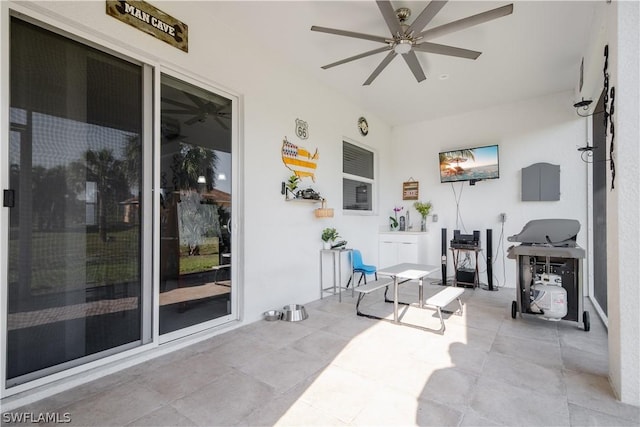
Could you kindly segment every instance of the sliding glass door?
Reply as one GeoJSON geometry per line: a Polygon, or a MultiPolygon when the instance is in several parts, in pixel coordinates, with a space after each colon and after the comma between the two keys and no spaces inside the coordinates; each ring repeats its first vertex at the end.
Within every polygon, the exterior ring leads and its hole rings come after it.
{"type": "Polygon", "coordinates": [[[10,170],[5,202],[8,207],[8,269],[0,277],[4,299],[0,300],[4,341],[5,389],[152,342],[163,342],[231,320],[235,314],[233,278],[237,260],[232,257],[232,150],[237,132],[236,97],[158,72],[160,93],[153,94],[154,71],[151,67],[87,45],[16,17],[10,18],[9,138],[0,142],[8,145],[8,159],[0,159],[10,170]],[[152,123],[154,101],[159,104],[160,123],[152,123]]]}
{"type": "Polygon", "coordinates": [[[232,100],[225,97],[164,74],[161,78],[161,122],[160,173],[161,198],[160,215],[160,309],[159,324],[160,334],[167,334],[193,327],[231,314],[232,308],[231,208],[232,100]]]}
{"type": "Polygon", "coordinates": [[[61,36],[16,18],[11,18],[10,86],[9,189],[14,198],[9,221],[9,256],[7,277],[6,370],[7,387],[109,354],[139,345],[142,339],[141,196],[142,172],[143,74],[142,67],[61,36]]]}

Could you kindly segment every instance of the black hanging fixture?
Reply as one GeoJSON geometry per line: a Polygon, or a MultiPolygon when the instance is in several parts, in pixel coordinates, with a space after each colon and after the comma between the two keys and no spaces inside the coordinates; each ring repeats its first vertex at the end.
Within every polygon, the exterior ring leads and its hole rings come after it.
{"type": "Polygon", "coordinates": [[[592,116],[596,114],[602,113],[604,110],[599,111],[595,111],[589,114],[581,114],[580,110],[587,111],[588,111],[589,107],[592,103],[593,101],[589,99],[586,99],[586,101],[583,97],[582,100],[577,102],[572,106],[576,109],[576,113],[581,117],[587,117],[592,116]]]}

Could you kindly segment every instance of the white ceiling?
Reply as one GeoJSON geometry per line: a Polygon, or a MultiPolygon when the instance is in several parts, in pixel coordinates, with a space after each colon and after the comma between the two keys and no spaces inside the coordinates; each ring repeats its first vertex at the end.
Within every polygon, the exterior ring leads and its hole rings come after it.
{"type": "MultiPolygon", "coordinates": [[[[201,4],[218,18],[243,31],[244,35],[284,64],[300,68],[368,110],[383,117],[392,126],[460,113],[576,88],[579,79],[580,63],[585,51],[597,3],[592,1],[449,1],[426,28],[430,28],[514,2],[513,14],[429,41],[483,52],[476,61],[426,53],[416,53],[428,79],[418,84],[404,61],[397,56],[369,87],[362,85],[384,57],[385,52],[325,70],[321,66],[380,47],[381,43],[310,31],[310,27],[314,25],[382,36],[391,35],[375,1],[258,1],[214,2],[201,4]],[[445,81],[441,75],[449,75],[445,81]]],[[[411,23],[429,2],[392,1],[393,8],[409,7],[412,11],[411,23]]]]}

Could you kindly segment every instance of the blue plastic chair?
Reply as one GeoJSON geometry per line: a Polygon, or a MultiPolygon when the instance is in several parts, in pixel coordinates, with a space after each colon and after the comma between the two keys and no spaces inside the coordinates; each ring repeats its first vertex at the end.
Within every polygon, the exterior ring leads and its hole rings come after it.
{"type": "MultiPolygon", "coordinates": [[[[367,283],[366,274],[374,274],[377,281],[377,268],[372,265],[367,265],[363,263],[362,258],[361,251],[354,249],[351,252],[351,257],[353,269],[353,273],[360,273],[361,275],[358,281],[358,287],[363,279],[365,284],[367,283]]],[[[346,286],[349,287],[351,280],[351,276],[346,286]]]]}

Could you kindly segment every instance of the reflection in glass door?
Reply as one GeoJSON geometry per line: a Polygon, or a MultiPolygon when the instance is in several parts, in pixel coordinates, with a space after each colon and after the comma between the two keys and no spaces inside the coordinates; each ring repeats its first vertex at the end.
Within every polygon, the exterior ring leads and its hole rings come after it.
{"type": "Polygon", "coordinates": [[[12,17],[11,22],[10,93],[9,186],[15,197],[15,205],[10,209],[8,253],[6,328],[6,378],[8,387],[99,357],[139,345],[142,339],[141,242],[142,122],[143,118],[142,67],[122,60],[12,17]]]}
{"type": "Polygon", "coordinates": [[[231,314],[232,282],[231,235],[230,231],[231,209],[231,123],[232,107],[231,100],[166,75],[161,76],[161,118],[160,181],[161,190],[160,223],[160,307],[159,326],[161,335],[173,332],[231,314]]]}

